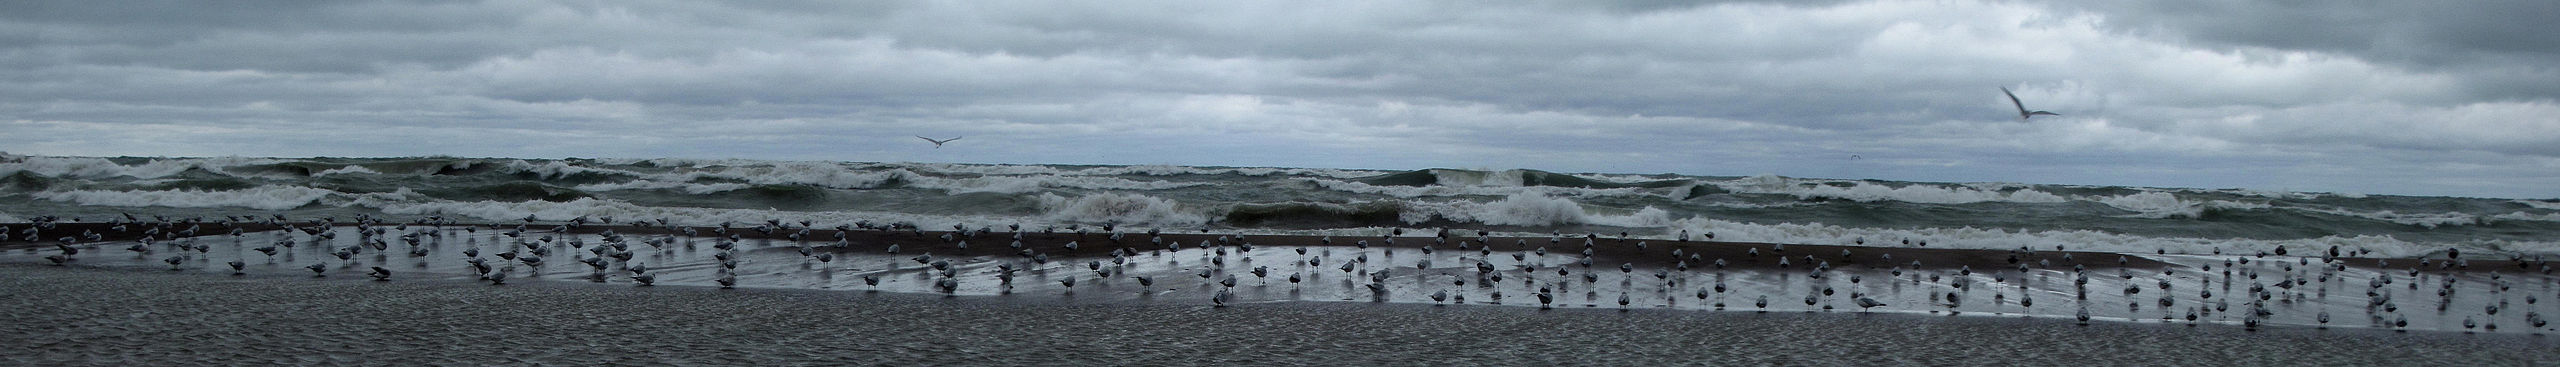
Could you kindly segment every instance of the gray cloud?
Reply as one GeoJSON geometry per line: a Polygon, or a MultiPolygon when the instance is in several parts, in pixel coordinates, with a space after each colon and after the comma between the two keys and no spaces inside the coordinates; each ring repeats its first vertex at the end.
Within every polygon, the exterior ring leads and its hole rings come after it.
{"type": "Polygon", "coordinates": [[[392,2],[235,3],[0,3],[0,107],[0,149],[35,154],[649,156],[1050,163],[1261,165],[1367,168],[1520,167],[1558,170],[2221,187],[2551,197],[2560,162],[2559,42],[2534,32],[2553,4],[2523,1],[2442,5],[2169,1],[2069,5],[1999,2],[1543,2],[1497,5],[1468,2],[1169,3],[677,2],[392,2]],[[2004,86],[2061,118],[2018,122],[1995,87],[2004,86]],[[919,150],[910,135],[972,135],[966,149],[919,150]]]}

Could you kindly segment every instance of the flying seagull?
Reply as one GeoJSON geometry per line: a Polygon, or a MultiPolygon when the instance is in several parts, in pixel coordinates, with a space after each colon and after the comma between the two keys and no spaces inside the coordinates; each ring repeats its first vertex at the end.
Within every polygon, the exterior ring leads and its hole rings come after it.
{"type": "Polygon", "coordinates": [[[919,138],[925,140],[934,144],[936,149],[942,147],[945,143],[961,139],[963,137],[956,137],[948,139],[938,140],[920,136],[916,136],[919,138]]]}
{"type": "Polygon", "coordinates": [[[2024,108],[2023,105],[2015,95],[2004,87],[2000,88],[2017,109],[2020,114],[2022,120],[2026,120],[2034,116],[2041,115],[2060,116],[2059,114],[2046,111],[2031,111],[2024,108]]]}

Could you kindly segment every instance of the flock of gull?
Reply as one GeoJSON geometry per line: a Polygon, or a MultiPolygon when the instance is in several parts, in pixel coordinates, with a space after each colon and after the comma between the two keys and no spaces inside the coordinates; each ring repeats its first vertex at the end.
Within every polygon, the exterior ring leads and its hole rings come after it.
{"type": "Polygon", "coordinates": [[[764,277],[776,285],[831,288],[835,271],[857,272],[862,287],[950,294],[1011,294],[1044,290],[1072,296],[1078,288],[1141,297],[1195,293],[1217,308],[1257,299],[1599,307],[1829,311],[1851,307],[1909,313],[1994,314],[2198,323],[2235,323],[2253,328],[2276,319],[2321,327],[2358,320],[2375,328],[2407,329],[2413,315],[2442,329],[2498,331],[2502,324],[2534,333],[2550,330],[2539,312],[2539,295],[2553,295],[2551,268],[2540,257],[2513,256],[2478,269],[2456,249],[2422,259],[2351,258],[2357,251],[2335,247],[2302,255],[2280,246],[2267,253],[2142,256],[2020,248],[2006,251],[1929,249],[1927,242],[1847,246],[1711,243],[1712,235],[1652,239],[1592,234],[1503,237],[1438,228],[1407,237],[1403,228],[1359,237],[1189,234],[1129,230],[1112,224],[1026,229],[1019,225],[927,231],[913,224],[856,222],[822,229],[807,221],[766,220],[751,225],[677,226],[662,220],[625,221],[602,216],[548,222],[530,216],[511,224],[461,224],[437,215],[399,223],[371,217],[291,219],[281,215],[173,219],[126,216],[76,227],[52,216],[0,229],[0,242],[52,243],[24,250],[58,266],[83,261],[165,263],[171,270],[218,269],[240,276],[262,269],[297,269],[317,278],[349,271],[386,282],[403,266],[428,274],[468,276],[495,286],[520,278],[571,278],[651,287],[667,276],[729,288],[764,277]],[[1927,264],[1921,259],[1955,250],[1954,264],[1927,264]],[[1978,263],[1961,258],[1988,256],[1997,262],[1978,263]]]}

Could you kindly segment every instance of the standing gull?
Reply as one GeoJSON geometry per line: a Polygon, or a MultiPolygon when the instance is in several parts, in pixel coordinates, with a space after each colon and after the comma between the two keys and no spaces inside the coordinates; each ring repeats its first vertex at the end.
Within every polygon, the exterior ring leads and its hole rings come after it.
{"type": "Polygon", "coordinates": [[[2000,88],[2008,98],[2021,116],[2021,120],[2026,120],[2039,115],[2060,116],[2059,114],[2041,110],[2031,111],[2024,108],[2022,102],[2011,92],[2004,87],[2000,88]]]}

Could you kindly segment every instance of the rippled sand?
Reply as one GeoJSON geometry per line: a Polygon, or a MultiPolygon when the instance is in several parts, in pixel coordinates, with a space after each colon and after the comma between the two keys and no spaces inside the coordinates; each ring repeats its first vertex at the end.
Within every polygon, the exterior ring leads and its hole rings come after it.
{"type": "Polygon", "coordinates": [[[786,289],[738,289],[680,286],[638,287],[534,280],[497,286],[451,280],[420,279],[377,282],[356,277],[228,276],[131,268],[60,267],[0,264],[0,305],[16,310],[0,328],[0,361],[10,365],[107,364],[191,365],[292,364],[304,365],[671,364],[1058,365],[1062,364],[1505,365],[1791,364],[1836,365],[1985,364],[2195,365],[2298,365],[2523,364],[2560,359],[2560,344],[2541,336],[2291,328],[2249,331],[2237,327],[2109,323],[2081,326],[2049,320],[1885,314],[1702,312],[1307,302],[1263,303],[1221,308],[1180,301],[1081,301],[1043,297],[965,296],[786,289]]]}

